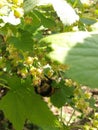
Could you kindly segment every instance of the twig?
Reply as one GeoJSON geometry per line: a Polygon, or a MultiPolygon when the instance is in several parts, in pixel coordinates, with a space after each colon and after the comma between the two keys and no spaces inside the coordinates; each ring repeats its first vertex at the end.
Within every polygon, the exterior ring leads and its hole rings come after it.
{"type": "Polygon", "coordinates": [[[67,123],[67,127],[69,125],[71,121],[73,116],[75,113],[75,108],[68,122],[67,123]]]}

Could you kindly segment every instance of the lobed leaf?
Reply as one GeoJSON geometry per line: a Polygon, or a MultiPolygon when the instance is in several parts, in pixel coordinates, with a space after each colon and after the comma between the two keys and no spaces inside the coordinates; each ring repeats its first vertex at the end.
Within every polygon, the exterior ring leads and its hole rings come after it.
{"type": "MultiPolygon", "coordinates": [[[[72,95],[73,97],[74,87],[63,86],[57,90],[51,97],[51,101],[53,104],[54,105],[57,107],[59,107],[59,108],[63,106],[67,103],[68,103],[69,99],[69,97],[70,99],[72,95]]],[[[62,84],[61,83],[61,85],[62,85],[62,84]]]]}
{"type": "Polygon", "coordinates": [[[48,55],[50,58],[59,62],[65,64],[69,66],[69,69],[65,72],[66,77],[70,78],[84,85],[85,85],[89,86],[93,88],[94,87],[98,87],[98,32],[71,32],[67,33],[58,34],[50,36],[49,36],[43,39],[42,39],[40,44],[43,43],[49,46],[53,49],[48,55]]]}
{"type": "Polygon", "coordinates": [[[13,124],[16,130],[22,130],[26,119],[28,119],[35,124],[43,128],[46,127],[54,127],[55,129],[55,123],[56,119],[50,111],[46,103],[42,100],[40,96],[34,93],[34,90],[32,86],[31,88],[31,81],[29,77],[27,80],[20,81],[22,80],[16,76],[10,76],[12,77],[7,78],[9,77],[6,78],[10,87],[10,89],[8,93],[0,102],[0,109],[4,111],[5,115],[13,124]]]}

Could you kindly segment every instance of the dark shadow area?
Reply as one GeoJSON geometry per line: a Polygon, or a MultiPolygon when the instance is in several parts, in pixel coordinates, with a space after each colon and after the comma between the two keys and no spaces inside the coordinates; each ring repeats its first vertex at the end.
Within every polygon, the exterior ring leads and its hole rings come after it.
{"type": "MultiPolygon", "coordinates": [[[[2,110],[0,110],[0,130],[15,130],[11,122],[7,119],[6,119],[2,110]]],[[[36,125],[34,125],[34,124],[27,121],[26,121],[24,125],[24,126],[23,130],[43,130],[41,128],[36,125]]]]}

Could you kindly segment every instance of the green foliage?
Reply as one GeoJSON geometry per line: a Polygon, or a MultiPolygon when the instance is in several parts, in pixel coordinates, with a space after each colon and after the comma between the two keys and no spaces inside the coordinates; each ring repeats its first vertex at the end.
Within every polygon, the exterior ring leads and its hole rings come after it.
{"type": "Polygon", "coordinates": [[[92,18],[82,17],[81,17],[80,21],[86,25],[91,25],[97,22],[96,20],[92,18]]]}
{"type": "MultiPolygon", "coordinates": [[[[55,2],[50,0],[44,1],[40,0],[36,1],[33,0],[32,2],[28,0],[24,3],[24,9],[26,13],[28,11],[39,5],[42,5],[48,3],[46,4],[51,4],[56,12],[58,16],[64,25],[70,25],[77,21],[78,19],[79,21],[79,19],[78,15],[77,15],[72,7],[64,0],[60,1],[62,0],[58,0],[56,4],[55,2]],[[68,10],[69,12],[68,16],[66,12],[68,10]],[[72,17],[70,19],[69,13],[72,17]]],[[[41,19],[42,21],[42,18],[45,23],[46,20],[48,22],[47,26],[49,24],[48,20],[50,19],[45,19],[47,20],[43,19],[45,17],[43,17],[41,13],[40,15],[41,15],[41,19]]],[[[51,19],[50,21],[52,22],[51,19]]]]}
{"type": "Polygon", "coordinates": [[[46,18],[43,14],[36,10],[34,11],[36,15],[40,18],[41,22],[41,26],[42,25],[46,28],[53,28],[51,27],[55,26],[55,22],[51,19],[50,18],[46,18]]]}
{"type": "Polygon", "coordinates": [[[21,37],[16,38],[18,37],[10,37],[8,40],[9,43],[14,45],[17,49],[20,49],[24,51],[31,51],[33,47],[33,41],[31,37],[31,34],[29,32],[22,30],[24,31],[20,30],[21,31],[20,36],[21,37]],[[24,45],[25,43],[25,47],[24,45]]]}
{"type": "Polygon", "coordinates": [[[24,3],[24,10],[26,13],[31,11],[39,2],[39,0],[25,0],[24,3]]]}
{"type": "Polygon", "coordinates": [[[96,32],[78,32],[74,33],[66,33],[49,36],[40,41],[50,45],[54,51],[50,52],[49,57],[50,57],[55,60],[59,61],[61,63],[66,64],[70,67],[69,68],[66,72],[66,76],[73,79],[74,80],[82,84],[89,86],[93,88],[98,86],[97,81],[97,76],[98,76],[96,71],[97,65],[98,64],[97,61],[98,52],[97,49],[97,39],[98,33],[96,32]],[[50,43],[52,44],[49,44],[50,43]]]}
{"type": "Polygon", "coordinates": [[[22,130],[25,120],[25,119],[29,119],[30,120],[34,123],[42,127],[42,128],[50,126],[51,127],[55,126],[55,123],[56,119],[49,110],[48,106],[47,108],[45,101],[44,103],[43,101],[40,96],[39,96],[34,93],[34,89],[30,86],[31,82],[31,79],[29,78],[25,80],[21,81],[21,79],[16,76],[9,76],[11,77],[7,77],[7,81],[10,89],[7,95],[1,100],[0,105],[0,110],[1,108],[4,112],[6,116],[13,124],[16,129],[17,130],[22,130]]]}
{"type": "MultiPolygon", "coordinates": [[[[79,111],[81,114],[81,118],[86,117],[89,113],[89,108],[96,110],[95,102],[90,93],[88,92],[82,91],[80,83],[88,86],[93,88],[98,86],[97,79],[98,75],[97,74],[97,58],[98,54],[97,49],[97,41],[98,32],[86,32],[94,30],[90,26],[97,22],[96,17],[96,10],[94,13],[94,4],[90,5],[85,5],[79,0],[68,0],[69,4],[64,0],[57,0],[57,4],[53,1],[47,0],[48,1],[40,0],[24,0],[24,2],[21,0],[1,0],[0,3],[0,89],[5,91],[2,96],[1,94],[0,108],[4,113],[7,119],[11,121],[15,129],[16,130],[22,130],[25,122],[27,120],[39,126],[44,130],[64,130],[62,129],[70,130],[75,126],[71,126],[71,120],[74,114],[74,112],[67,123],[63,119],[62,115],[55,116],[51,111],[51,105],[56,107],[62,110],[62,107],[65,105],[72,107],[74,111],[79,111]],[[40,95],[43,90],[45,97],[48,97],[49,101],[45,103],[45,98],[40,95]],[[57,32],[59,34],[52,35],[57,32]],[[5,7],[8,10],[4,11],[5,7]],[[88,11],[91,9],[91,12],[88,11]],[[35,90],[37,87],[37,91],[35,90]]],[[[94,127],[98,128],[97,123],[97,118],[95,114],[92,118],[92,128],[94,127]]],[[[87,123],[83,126],[78,127],[87,130],[87,123]]]]}
{"type": "Polygon", "coordinates": [[[63,81],[58,84],[61,86],[63,86],[58,88],[56,93],[54,93],[51,97],[51,101],[55,106],[59,107],[59,108],[63,106],[64,104],[69,103],[69,100],[72,100],[73,94],[75,88],[71,86],[72,87],[69,87],[65,85],[64,86],[65,82],[63,81]]]}

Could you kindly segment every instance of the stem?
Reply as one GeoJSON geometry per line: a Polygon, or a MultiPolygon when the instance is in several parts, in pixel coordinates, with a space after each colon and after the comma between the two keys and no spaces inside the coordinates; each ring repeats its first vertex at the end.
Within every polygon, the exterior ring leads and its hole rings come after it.
{"type": "Polygon", "coordinates": [[[5,83],[0,83],[0,87],[1,85],[2,87],[10,89],[7,85],[4,85],[8,83],[7,82],[5,79],[0,78],[0,81],[5,83]]]}
{"type": "Polygon", "coordinates": [[[71,129],[76,128],[80,128],[82,130],[83,129],[83,125],[77,125],[73,126],[70,126],[71,129]]]}
{"type": "Polygon", "coordinates": [[[10,89],[9,87],[4,84],[0,83],[0,87],[1,86],[5,88],[10,89]]]}
{"type": "Polygon", "coordinates": [[[78,0],[75,0],[73,6],[73,8],[75,8],[78,2],[78,0]]]}
{"type": "Polygon", "coordinates": [[[75,114],[75,110],[74,110],[68,122],[67,123],[67,127],[69,125],[70,121],[71,121],[74,114],[75,114]]]}
{"type": "Polygon", "coordinates": [[[63,122],[62,117],[62,109],[61,107],[60,114],[60,122],[63,122]]]}
{"type": "Polygon", "coordinates": [[[0,81],[2,81],[6,83],[8,82],[4,79],[0,78],[0,81]]]}

